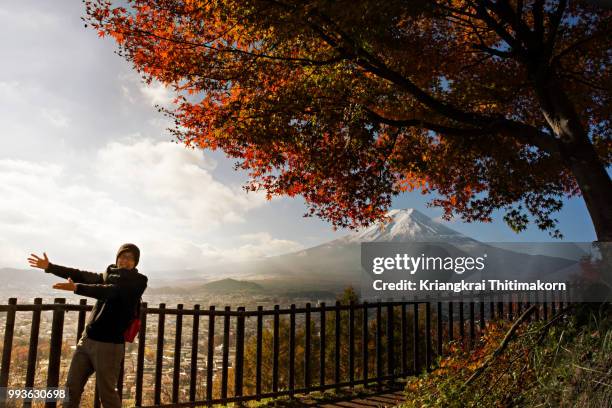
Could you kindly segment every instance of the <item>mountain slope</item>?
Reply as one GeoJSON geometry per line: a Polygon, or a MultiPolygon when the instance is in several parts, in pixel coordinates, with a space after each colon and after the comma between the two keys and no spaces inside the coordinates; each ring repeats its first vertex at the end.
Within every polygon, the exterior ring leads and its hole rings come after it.
{"type": "Polygon", "coordinates": [[[382,242],[441,241],[462,244],[476,243],[476,241],[433,220],[415,209],[396,209],[386,213],[391,220],[387,223],[378,223],[329,242],[297,252],[271,257],[248,263],[224,265],[219,266],[219,273],[236,276],[258,282],[269,289],[274,288],[282,289],[300,287],[339,290],[349,285],[356,287],[360,285],[360,276],[361,242],[382,242]]]}
{"type": "MultiPolygon", "coordinates": [[[[435,221],[415,209],[391,210],[387,215],[392,220],[385,224],[377,224],[321,245],[293,253],[272,257],[242,265],[237,264],[220,266],[219,274],[238,274],[244,279],[258,282],[268,289],[306,288],[313,289],[341,290],[350,285],[356,288],[360,286],[362,278],[361,267],[361,242],[368,242],[436,242],[452,244],[446,251],[442,246],[437,248],[448,256],[457,257],[474,255],[474,250],[488,254],[487,265],[488,270],[497,272],[502,276],[512,279],[524,278],[535,271],[541,276],[548,274],[558,274],[575,262],[556,256],[530,255],[511,245],[495,246],[481,243],[435,221]]],[[[455,279],[482,279],[481,275],[466,273],[462,275],[452,274],[448,277],[455,279]]],[[[437,278],[431,273],[431,279],[437,278]]]]}
{"type": "Polygon", "coordinates": [[[424,214],[414,209],[395,209],[388,212],[387,216],[391,218],[391,221],[385,224],[380,223],[374,224],[360,231],[352,233],[330,243],[346,243],[377,242],[429,241],[468,241],[472,239],[437,222],[428,217],[424,214]]]}

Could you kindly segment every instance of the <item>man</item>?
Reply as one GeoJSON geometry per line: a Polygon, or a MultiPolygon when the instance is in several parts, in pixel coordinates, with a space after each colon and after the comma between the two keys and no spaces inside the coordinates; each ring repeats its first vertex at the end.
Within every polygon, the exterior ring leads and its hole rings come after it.
{"type": "Polygon", "coordinates": [[[90,375],[95,371],[98,391],[103,408],[121,408],[121,402],[116,386],[125,350],[124,333],[133,317],[139,301],[147,285],[147,277],[139,273],[135,266],[139,263],[140,251],[136,245],[127,242],[118,249],[116,263],[109,265],[104,273],[87,272],[50,263],[45,252],[43,259],[34,254],[28,260],[31,266],[43,269],[47,272],[68,280],[68,282],[55,284],[53,288],[72,291],[77,294],[97,299],[88,319],[85,329],[78,343],[72,358],[66,383],[68,391],[68,401],[66,407],[79,407],[82,392],[90,375]]]}

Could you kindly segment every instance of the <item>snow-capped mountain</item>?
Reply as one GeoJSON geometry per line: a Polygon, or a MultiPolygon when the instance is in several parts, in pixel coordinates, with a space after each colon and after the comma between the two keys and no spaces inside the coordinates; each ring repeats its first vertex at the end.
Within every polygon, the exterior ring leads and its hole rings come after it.
{"type": "Polygon", "coordinates": [[[415,209],[394,209],[385,214],[391,220],[387,223],[381,222],[373,224],[366,228],[349,234],[337,240],[330,242],[345,243],[378,242],[432,241],[475,241],[470,238],[437,222],[415,209]]]}
{"type": "Polygon", "coordinates": [[[338,289],[348,285],[359,286],[360,279],[361,242],[408,242],[412,241],[431,242],[451,242],[470,245],[476,241],[433,220],[415,209],[395,209],[387,212],[388,222],[380,222],[320,245],[296,252],[267,258],[252,262],[219,266],[219,275],[229,275],[251,280],[255,280],[268,287],[304,287],[322,289],[338,289]]]}
{"type": "MultiPolygon", "coordinates": [[[[481,243],[433,220],[415,209],[395,209],[387,213],[390,222],[378,223],[335,240],[307,249],[293,253],[268,258],[242,266],[233,265],[219,274],[238,273],[242,279],[256,280],[268,288],[298,288],[340,289],[350,285],[356,287],[361,284],[361,242],[418,242],[422,243],[433,242],[452,244],[445,256],[465,256],[475,251],[485,251],[489,254],[487,266],[504,273],[508,278],[518,278],[526,271],[537,271],[554,273],[572,262],[565,259],[536,255],[520,254],[507,247],[498,247],[481,243]]],[[[469,274],[460,275],[467,279],[469,274]]]]}

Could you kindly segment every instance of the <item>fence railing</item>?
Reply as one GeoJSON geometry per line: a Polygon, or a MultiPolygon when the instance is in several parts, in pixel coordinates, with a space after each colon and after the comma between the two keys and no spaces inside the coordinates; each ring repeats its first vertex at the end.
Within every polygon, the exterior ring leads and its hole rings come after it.
{"type": "MultiPolygon", "coordinates": [[[[456,340],[468,348],[473,347],[488,320],[499,318],[512,319],[528,307],[530,303],[507,295],[496,299],[475,301],[397,302],[356,303],[327,305],[323,302],[314,307],[309,303],[299,308],[292,304],[287,310],[275,305],[273,309],[264,310],[262,306],[248,311],[242,306],[233,311],[229,305],[220,310],[212,306],[202,310],[198,304],[187,310],[181,303],[175,308],[167,308],[164,302],[153,308],[143,303],[141,310],[141,327],[138,337],[134,405],[138,407],[181,407],[243,401],[348,387],[378,385],[386,381],[417,374],[431,368],[435,357],[444,354],[444,342],[456,340]],[[188,398],[181,399],[179,389],[187,385],[180,382],[184,316],[191,322],[191,349],[188,363],[188,398]],[[162,382],[166,318],[174,324],[174,357],[172,361],[171,381],[162,382]],[[150,342],[155,345],[152,401],[145,403],[143,384],[145,368],[145,347],[150,342]],[[229,384],[230,352],[230,327],[234,332],[233,384],[229,384]],[[271,357],[268,348],[264,349],[264,320],[271,320],[266,328],[271,335],[271,357]],[[221,325],[221,362],[214,358],[219,351],[215,344],[217,325],[221,325]],[[198,368],[200,348],[206,348],[206,363],[203,369],[198,368]],[[200,318],[205,318],[206,338],[200,342],[200,318]],[[303,323],[300,327],[301,344],[296,344],[296,321],[298,317],[303,323]],[[147,336],[147,326],[157,322],[156,337],[147,336]],[[281,318],[289,320],[288,333],[280,334],[281,318]],[[249,341],[254,355],[245,356],[245,343],[249,341]],[[252,318],[255,327],[248,334],[245,323],[252,318]],[[249,369],[249,387],[245,388],[245,362],[249,369]],[[280,356],[282,343],[285,364],[280,367],[280,356]],[[299,345],[301,361],[296,361],[296,349],[299,345]],[[296,378],[296,366],[301,366],[300,379],[296,378]],[[162,389],[169,400],[162,402],[162,389]],[[272,361],[264,361],[264,350],[272,361]]],[[[76,339],[80,338],[85,326],[85,313],[93,308],[82,298],[78,304],[67,304],[65,298],[56,298],[52,304],[43,304],[41,298],[35,298],[33,304],[18,304],[14,297],[5,305],[0,305],[0,313],[6,313],[0,377],[0,387],[8,387],[10,375],[16,313],[32,313],[27,358],[27,370],[20,386],[30,387],[34,386],[42,311],[52,311],[49,355],[46,382],[46,387],[59,387],[60,360],[71,357],[62,354],[65,314],[78,312],[76,339]]],[[[539,303],[534,315],[536,319],[554,314],[565,305],[561,299],[539,303]]],[[[124,359],[117,386],[123,396],[124,375],[124,359]]],[[[48,401],[44,407],[55,407],[57,403],[48,401]]],[[[95,406],[100,406],[96,391],[95,406]]],[[[25,402],[24,408],[32,404],[25,402]]]]}

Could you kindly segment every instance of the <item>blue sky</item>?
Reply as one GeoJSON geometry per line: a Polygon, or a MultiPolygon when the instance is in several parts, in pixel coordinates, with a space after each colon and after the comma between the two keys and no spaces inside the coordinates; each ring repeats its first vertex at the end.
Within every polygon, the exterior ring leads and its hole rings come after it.
{"type": "MultiPolygon", "coordinates": [[[[214,261],[274,255],[316,245],[344,234],[319,219],[301,217],[308,210],[301,199],[279,198],[267,202],[262,194],[245,193],[240,187],[246,180],[246,173],[233,171],[233,162],[220,152],[194,151],[172,142],[173,138],[165,129],[171,124],[153,107],[157,103],[169,106],[173,94],[158,84],[146,86],[125,60],[114,54],[115,44],[111,39],[99,39],[94,31],[83,27],[81,2],[64,0],[51,2],[30,1],[4,2],[0,7],[0,42],[3,58],[0,70],[0,201],[0,267],[26,268],[29,254],[47,252],[52,262],[97,270],[113,261],[116,250],[123,242],[136,242],[143,254],[140,267],[150,269],[201,268],[214,261]]],[[[550,241],[548,234],[533,227],[517,236],[497,216],[495,222],[488,224],[447,223],[449,227],[483,241],[550,241]]],[[[566,241],[591,241],[595,235],[582,199],[569,200],[558,218],[566,241]]],[[[428,198],[417,194],[405,194],[395,200],[393,208],[415,208],[434,218],[440,216],[441,210],[424,206],[428,198]]]]}

